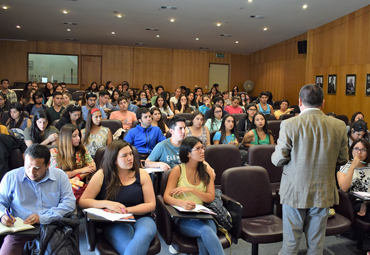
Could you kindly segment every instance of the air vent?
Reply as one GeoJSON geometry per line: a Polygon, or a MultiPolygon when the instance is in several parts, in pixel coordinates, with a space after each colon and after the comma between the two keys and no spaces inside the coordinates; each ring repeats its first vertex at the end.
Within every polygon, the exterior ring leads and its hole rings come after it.
{"type": "Polygon", "coordinates": [[[166,10],[177,10],[178,7],[176,6],[161,6],[161,8],[159,9],[166,10]]]}
{"type": "Polygon", "coordinates": [[[67,41],[77,41],[77,39],[75,38],[66,38],[67,41]]]}
{"type": "Polygon", "coordinates": [[[63,22],[64,25],[77,25],[77,23],[75,22],[63,22]]]}
{"type": "Polygon", "coordinates": [[[159,31],[159,29],[157,28],[146,28],[147,31],[159,31]]]}
{"type": "Polygon", "coordinates": [[[220,36],[227,37],[232,37],[232,35],[230,34],[220,34],[220,36]]]}
{"type": "Polygon", "coordinates": [[[210,49],[207,47],[199,47],[199,49],[206,50],[210,49]]]}
{"type": "Polygon", "coordinates": [[[258,19],[262,19],[266,17],[263,15],[251,15],[250,18],[258,19]]]}
{"type": "Polygon", "coordinates": [[[138,42],[136,42],[135,45],[139,45],[143,46],[144,45],[148,45],[146,43],[138,42]]]}

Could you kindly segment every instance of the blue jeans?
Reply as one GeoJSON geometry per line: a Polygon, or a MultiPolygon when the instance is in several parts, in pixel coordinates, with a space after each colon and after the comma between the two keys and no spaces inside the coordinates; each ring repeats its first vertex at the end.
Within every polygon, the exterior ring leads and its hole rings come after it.
{"type": "Polygon", "coordinates": [[[132,255],[132,254],[139,255],[146,255],[149,248],[149,246],[155,235],[157,230],[154,221],[151,217],[142,217],[133,224],[129,223],[118,222],[110,225],[104,229],[104,236],[108,241],[115,249],[119,254],[132,255]]]}
{"type": "Polygon", "coordinates": [[[197,238],[197,242],[199,250],[199,255],[217,255],[224,254],[222,246],[216,233],[217,231],[216,225],[213,220],[184,219],[178,219],[174,221],[178,228],[179,232],[185,236],[197,238]]]}

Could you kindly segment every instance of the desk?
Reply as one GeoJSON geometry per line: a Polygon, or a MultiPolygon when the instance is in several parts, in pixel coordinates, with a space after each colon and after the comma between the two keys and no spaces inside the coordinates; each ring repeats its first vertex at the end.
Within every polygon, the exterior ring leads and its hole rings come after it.
{"type": "Polygon", "coordinates": [[[40,231],[40,224],[35,224],[34,227],[36,228],[32,229],[23,231],[16,232],[12,233],[14,232],[9,232],[1,234],[0,235],[0,236],[13,235],[26,235],[24,236],[31,235],[39,235],[40,231]]]}
{"type": "Polygon", "coordinates": [[[212,215],[205,213],[184,212],[180,212],[170,205],[165,204],[165,207],[168,213],[170,214],[171,218],[177,219],[175,218],[184,219],[193,219],[208,220],[212,220],[214,219],[212,215]]]}

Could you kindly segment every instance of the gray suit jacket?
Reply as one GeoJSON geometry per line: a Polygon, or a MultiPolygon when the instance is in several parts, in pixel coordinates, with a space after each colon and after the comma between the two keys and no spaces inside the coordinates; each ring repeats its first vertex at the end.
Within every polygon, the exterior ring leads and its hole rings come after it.
{"type": "Polygon", "coordinates": [[[298,116],[282,121],[279,136],[275,150],[271,157],[272,163],[277,166],[284,166],[283,171],[280,188],[281,203],[300,209],[315,207],[324,208],[329,207],[339,202],[338,193],[335,180],[335,168],[337,163],[344,164],[348,161],[348,139],[346,133],[346,127],[343,121],[327,116],[321,111],[317,109],[308,109],[298,116]]]}

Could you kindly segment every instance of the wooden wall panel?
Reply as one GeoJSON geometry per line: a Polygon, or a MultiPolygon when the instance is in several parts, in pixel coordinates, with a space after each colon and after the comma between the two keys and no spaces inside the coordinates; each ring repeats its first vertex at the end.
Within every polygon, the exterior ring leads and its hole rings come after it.
{"type": "Polygon", "coordinates": [[[28,75],[28,52],[36,52],[36,48],[37,46],[36,42],[7,41],[0,41],[0,69],[1,79],[4,78],[8,79],[10,81],[10,85],[13,86],[13,82],[20,82],[28,80],[27,73],[28,75]]]}
{"type": "Polygon", "coordinates": [[[101,73],[102,71],[101,64],[102,66],[102,61],[101,56],[84,56],[84,54],[81,58],[81,84],[80,89],[86,89],[90,86],[93,81],[97,82],[97,84],[101,84],[102,83],[101,79],[102,79],[101,73]]]}
{"type": "Polygon", "coordinates": [[[250,79],[250,56],[248,55],[242,55],[232,54],[231,56],[230,79],[229,90],[231,90],[234,86],[238,86],[240,91],[244,91],[243,86],[243,85],[245,81],[250,79]]]}
{"type": "Polygon", "coordinates": [[[64,54],[79,55],[81,50],[81,44],[77,43],[61,42],[56,42],[38,41],[37,44],[37,53],[41,53],[60,54],[64,54]]]}
{"type": "Polygon", "coordinates": [[[94,55],[101,56],[102,54],[102,50],[103,46],[102,45],[88,44],[81,44],[81,55],[94,55]]]}
{"type": "Polygon", "coordinates": [[[172,87],[178,87],[183,85],[193,90],[197,86],[204,88],[208,85],[209,69],[209,56],[208,52],[200,51],[178,50],[173,50],[172,69],[172,87]]]}
{"type": "Polygon", "coordinates": [[[163,85],[167,90],[172,91],[176,88],[177,84],[172,84],[172,50],[170,49],[139,48],[134,48],[133,75],[132,81],[134,87],[138,87],[141,88],[145,83],[149,83],[153,85],[153,87],[160,85],[163,85]]]}
{"type": "Polygon", "coordinates": [[[133,76],[133,48],[131,47],[121,46],[103,45],[102,54],[102,83],[106,84],[107,80],[112,81],[115,86],[122,83],[122,81],[128,81],[132,87],[136,87],[132,84],[133,76]]]}

